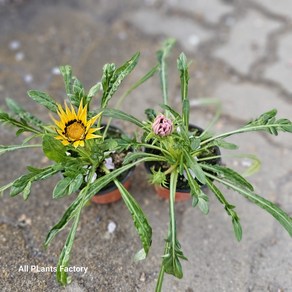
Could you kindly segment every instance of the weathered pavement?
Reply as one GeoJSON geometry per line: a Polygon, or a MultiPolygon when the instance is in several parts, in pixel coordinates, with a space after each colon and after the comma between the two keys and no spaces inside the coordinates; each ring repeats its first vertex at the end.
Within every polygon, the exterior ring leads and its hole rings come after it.
{"type": "MultiPolygon", "coordinates": [[[[155,63],[155,52],[166,37],[174,37],[179,41],[170,58],[169,77],[171,102],[175,107],[179,101],[179,79],[176,70],[176,57],[183,50],[193,62],[191,68],[190,95],[193,101],[191,121],[202,127],[207,125],[215,111],[214,106],[195,105],[200,97],[213,97],[222,102],[223,115],[215,127],[216,132],[233,129],[269,109],[278,108],[280,117],[292,118],[292,0],[252,0],[243,1],[221,0],[193,1],[189,0],[99,1],[90,0],[76,1],[0,0],[0,106],[4,108],[4,97],[13,97],[27,109],[48,120],[47,111],[29,100],[25,92],[31,88],[47,91],[59,101],[64,97],[63,84],[56,67],[63,64],[71,64],[74,72],[85,84],[87,88],[100,78],[103,64],[109,62],[120,64],[137,51],[141,51],[141,59],[138,67],[124,85],[130,84],[147,72],[155,63]]],[[[140,263],[133,262],[133,255],[140,249],[139,240],[123,202],[107,206],[90,205],[83,212],[70,265],[88,267],[88,273],[73,273],[73,283],[64,289],[57,284],[53,273],[27,273],[18,271],[21,265],[55,266],[67,232],[60,233],[46,252],[42,246],[46,233],[62,214],[72,199],[51,200],[51,191],[57,178],[35,185],[29,201],[25,202],[20,198],[1,197],[0,232],[0,291],[154,291],[168,223],[167,203],[158,199],[149,185],[143,167],[138,167],[131,191],[147,214],[153,228],[153,246],[148,259],[140,263]],[[109,225],[114,228],[109,232],[109,225]]],[[[211,197],[209,216],[204,216],[188,202],[177,204],[178,235],[188,261],[183,263],[184,278],[180,280],[165,276],[164,291],[292,291],[292,239],[272,217],[231,191],[226,189],[225,194],[237,208],[243,227],[243,240],[238,244],[234,238],[230,221],[220,204],[211,197]]],[[[258,193],[282,206],[288,213],[292,215],[292,135],[282,134],[277,138],[262,134],[247,134],[231,139],[241,146],[238,153],[255,153],[262,161],[262,170],[251,178],[258,193]]],[[[26,164],[37,166],[46,165],[39,151],[34,153],[22,151],[1,157],[0,186],[24,173],[26,164]]],[[[157,77],[137,90],[125,101],[123,108],[142,119],[144,107],[153,107],[161,96],[157,77]]],[[[1,144],[20,143],[10,129],[2,127],[0,134],[1,144]]],[[[241,162],[225,158],[225,164],[242,168],[241,162]]],[[[129,127],[127,131],[131,134],[135,128],[129,127]]]]}

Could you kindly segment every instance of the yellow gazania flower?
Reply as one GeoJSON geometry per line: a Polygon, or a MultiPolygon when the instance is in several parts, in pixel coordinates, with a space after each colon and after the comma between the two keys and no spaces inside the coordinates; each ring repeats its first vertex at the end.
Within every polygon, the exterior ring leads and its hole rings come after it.
{"type": "Polygon", "coordinates": [[[91,128],[95,122],[101,115],[100,113],[89,120],[87,120],[87,105],[83,106],[82,101],[79,106],[77,114],[71,104],[71,111],[65,102],[65,111],[59,103],[58,106],[58,114],[60,118],[60,121],[58,121],[53,118],[54,121],[57,126],[56,130],[59,135],[55,137],[57,139],[61,141],[63,145],[72,144],[75,148],[79,146],[84,146],[84,141],[95,138],[101,138],[102,136],[94,134],[94,132],[102,128],[91,128]]]}

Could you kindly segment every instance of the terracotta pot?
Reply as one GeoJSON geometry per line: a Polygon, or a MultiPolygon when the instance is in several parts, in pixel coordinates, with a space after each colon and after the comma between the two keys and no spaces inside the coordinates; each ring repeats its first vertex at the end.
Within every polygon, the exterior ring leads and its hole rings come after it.
{"type": "MultiPolygon", "coordinates": [[[[91,198],[91,200],[93,203],[100,204],[107,204],[115,202],[121,199],[121,194],[117,187],[114,185],[111,186],[101,191],[91,198]]],[[[131,184],[131,178],[133,171],[133,169],[132,168],[122,182],[123,186],[128,190],[130,188],[131,184]]]]}
{"type": "MultiPolygon", "coordinates": [[[[165,199],[169,200],[170,196],[170,190],[164,187],[159,185],[155,185],[154,187],[156,192],[158,196],[164,199],[165,199]]],[[[176,201],[185,201],[190,199],[191,197],[189,190],[185,190],[187,191],[176,191],[175,200],[176,201]]]]}
{"type": "MultiPolygon", "coordinates": [[[[185,188],[178,188],[178,186],[176,190],[175,201],[183,201],[190,200],[192,197],[190,193],[190,189],[189,187],[185,188]]],[[[170,195],[170,191],[169,189],[159,185],[154,185],[155,190],[158,196],[164,199],[169,199],[170,195]]],[[[152,172],[150,171],[151,167],[155,166],[155,162],[147,162],[143,164],[149,173],[152,172]]],[[[203,132],[203,129],[194,125],[190,125],[189,128],[191,130],[197,129],[199,135],[203,132]]],[[[209,161],[210,164],[220,164],[221,162],[221,158],[217,158],[209,161]]],[[[219,147],[213,145],[213,149],[216,155],[220,155],[221,153],[219,147]]],[[[148,151],[152,153],[152,152],[156,154],[160,154],[160,151],[149,149],[147,149],[146,152],[148,151]]],[[[205,185],[203,185],[198,181],[197,181],[201,188],[205,188],[205,185]]],[[[179,178],[180,180],[180,175],[179,178]]]]}

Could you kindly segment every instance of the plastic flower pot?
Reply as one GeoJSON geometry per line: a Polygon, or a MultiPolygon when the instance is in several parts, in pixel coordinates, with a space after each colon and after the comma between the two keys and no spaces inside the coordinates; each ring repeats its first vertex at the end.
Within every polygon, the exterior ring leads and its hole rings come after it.
{"type": "MultiPolygon", "coordinates": [[[[176,190],[175,201],[185,201],[191,199],[190,188],[185,177],[179,174],[178,179],[177,186],[176,190]]],[[[157,195],[161,198],[165,199],[169,199],[170,195],[170,189],[161,185],[154,185],[155,190],[157,195]]],[[[161,168],[161,164],[160,164],[156,162],[145,162],[144,165],[146,169],[151,174],[151,170],[154,166],[154,170],[157,171],[161,168]]],[[[197,135],[200,135],[204,130],[201,128],[197,126],[193,125],[189,125],[189,131],[193,131],[197,130],[197,135]]],[[[212,151],[212,156],[219,156],[221,153],[219,148],[220,147],[214,146],[210,148],[212,151]]],[[[221,164],[221,159],[220,157],[208,161],[209,164],[221,164]]],[[[144,151],[159,155],[161,152],[156,150],[148,149],[144,151]]],[[[201,188],[203,188],[207,186],[203,185],[198,181],[197,181],[201,188]]]]}

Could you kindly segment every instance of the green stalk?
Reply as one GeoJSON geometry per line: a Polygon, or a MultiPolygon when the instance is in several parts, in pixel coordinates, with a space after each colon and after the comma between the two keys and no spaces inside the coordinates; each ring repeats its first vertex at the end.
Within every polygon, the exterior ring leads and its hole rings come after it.
{"type": "MultiPolygon", "coordinates": [[[[163,48],[157,52],[157,55],[160,66],[160,79],[162,92],[163,98],[163,102],[166,106],[167,105],[169,104],[168,99],[168,93],[167,74],[167,69],[165,60],[169,53],[169,52],[174,44],[175,42],[175,40],[173,39],[169,39],[165,41],[164,44],[163,48]]],[[[169,114],[167,110],[165,110],[165,115],[168,117],[169,114]]]]}
{"type": "MultiPolygon", "coordinates": [[[[172,252],[173,253],[172,258],[175,259],[176,253],[175,255],[176,237],[176,229],[175,208],[175,203],[176,187],[177,183],[178,175],[177,169],[173,169],[171,173],[170,180],[170,193],[169,210],[170,222],[168,236],[168,238],[170,234],[171,238],[172,252]]],[[[164,264],[162,262],[159,275],[155,291],[160,292],[162,288],[165,270],[164,264]]],[[[164,252],[165,256],[167,252],[168,254],[170,243],[166,242],[164,252]]],[[[173,263],[174,267],[175,263],[173,263]]]]}
{"type": "Polygon", "coordinates": [[[171,238],[173,255],[173,259],[175,259],[175,255],[176,237],[176,229],[175,210],[174,206],[175,204],[176,187],[177,183],[178,175],[177,169],[174,169],[170,177],[170,194],[169,209],[171,233],[171,238]]]}
{"type": "MultiPolygon", "coordinates": [[[[155,292],[161,292],[163,281],[165,272],[164,267],[164,266],[162,263],[161,266],[157,282],[155,290],[155,292]]],[[[166,247],[165,250],[166,252],[166,247]]]]}
{"type": "Polygon", "coordinates": [[[247,132],[264,130],[268,128],[277,127],[279,127],[279,124],[268,124],[266,125],[262,125],[247,127],[245,127],[235,130],[221,134],[217,135],[218,136],[211,137],[201,142],[201,145],[203,145],[219,138],[227,137],[232,135],[247,132]]]}

